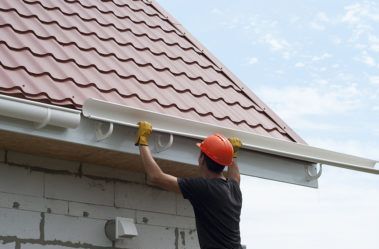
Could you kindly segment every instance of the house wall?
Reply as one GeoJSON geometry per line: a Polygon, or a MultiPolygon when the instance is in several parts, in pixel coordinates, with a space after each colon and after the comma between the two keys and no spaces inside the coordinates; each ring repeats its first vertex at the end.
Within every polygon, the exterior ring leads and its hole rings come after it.
{"type": "Polygon", "coordinates": [[[182,249],[199,248],[193,211],[189,202],[180,195],[160,190],[147,185],[144,174],[106,167],[42,157],[11,151],[0,151],[0,249],[35,249],[39,248],[48,249],[87,248],[99,249],[103,248],[182,249]],[[134,218],[139,235],[132,239],[126,239],[112,244],[106,237],[104,231],[104,225],[108,219],[112,219],[116,216],[134,218]]]}

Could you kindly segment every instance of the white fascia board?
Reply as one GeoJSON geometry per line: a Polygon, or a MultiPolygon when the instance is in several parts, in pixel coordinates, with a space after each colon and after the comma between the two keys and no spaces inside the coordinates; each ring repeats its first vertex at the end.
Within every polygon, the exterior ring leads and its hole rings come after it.
{"type": "Polygon", "coordinates": [[[83,115],[89,118],[134,127],[136,127],[139,121],[144,120],[151,122],[155,131],[199,139],[203,139],[207,136],[214,133],[220,133],[228,137],[233,136],[240,137],[244,143],[243,148],[247,149],[304,161],[308,162],[325,164],[357,171],[379,174],[379,169],[375,169],[375,165],[377,161],[333,151],[296,143],[259,135],[251,133],[218,126],[186,119],[178,118],[174,116],[157,113],[136,108],[93,99],[88,99],[83,106],[83,115]]]}
{"type": "Polygon", "coordinates": [[[50,125],[65,128],[77,128],[80,122],[81,116],[81,111],[65,108],[33,101],[23,99],[4,95],[0,95],[0,116],[4,116],[17,119],[34,122],[37,128],[41,128],[47,125],[50,125]]]}

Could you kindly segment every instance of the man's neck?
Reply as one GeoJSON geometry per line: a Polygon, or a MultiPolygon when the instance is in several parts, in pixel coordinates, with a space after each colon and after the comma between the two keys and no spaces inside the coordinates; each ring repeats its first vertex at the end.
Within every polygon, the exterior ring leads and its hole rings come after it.
{"type": "Polygon", "coordinates": [[[207,172],[203,172],[203,177],[209,179],[214,179],[218,178],[226,180],[225,179],[225,178],[223,174],[221,173],[216,173],[209,171],[205,171],[207,172]]]}

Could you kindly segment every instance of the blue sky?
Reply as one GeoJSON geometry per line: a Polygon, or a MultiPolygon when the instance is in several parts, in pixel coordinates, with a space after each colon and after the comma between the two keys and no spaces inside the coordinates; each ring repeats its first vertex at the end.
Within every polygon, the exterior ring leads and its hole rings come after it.
{"type": "MultiPolygon", "coordinates": [[[[379,3],[372,1],[225,1],[208,1],[158,0],[160,4],[182,23],[192,34],[278,114],[292,128],[311,145],[379,160],[379,3]]],[[[317,190],[249,177],[243,177],[242,187],[244,202],[241,224],[242,241],[249,248],[265,248],[350,249],[377,249],[379,244],[379,176],[329,167],[325,167],[317,190]]]]}

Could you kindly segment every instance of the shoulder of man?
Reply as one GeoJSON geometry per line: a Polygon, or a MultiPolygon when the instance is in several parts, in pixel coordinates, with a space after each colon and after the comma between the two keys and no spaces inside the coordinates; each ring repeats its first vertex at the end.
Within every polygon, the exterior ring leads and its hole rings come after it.
{"type": "Polygon", "coordinates": [[[190,199],[195,198],[200,196],[204,193],[204,189],[207,188],[208,183],[207,179],[198,177],[199,178],[178,178],[178,184],[184,198],[186,199],[190,199]]]}

